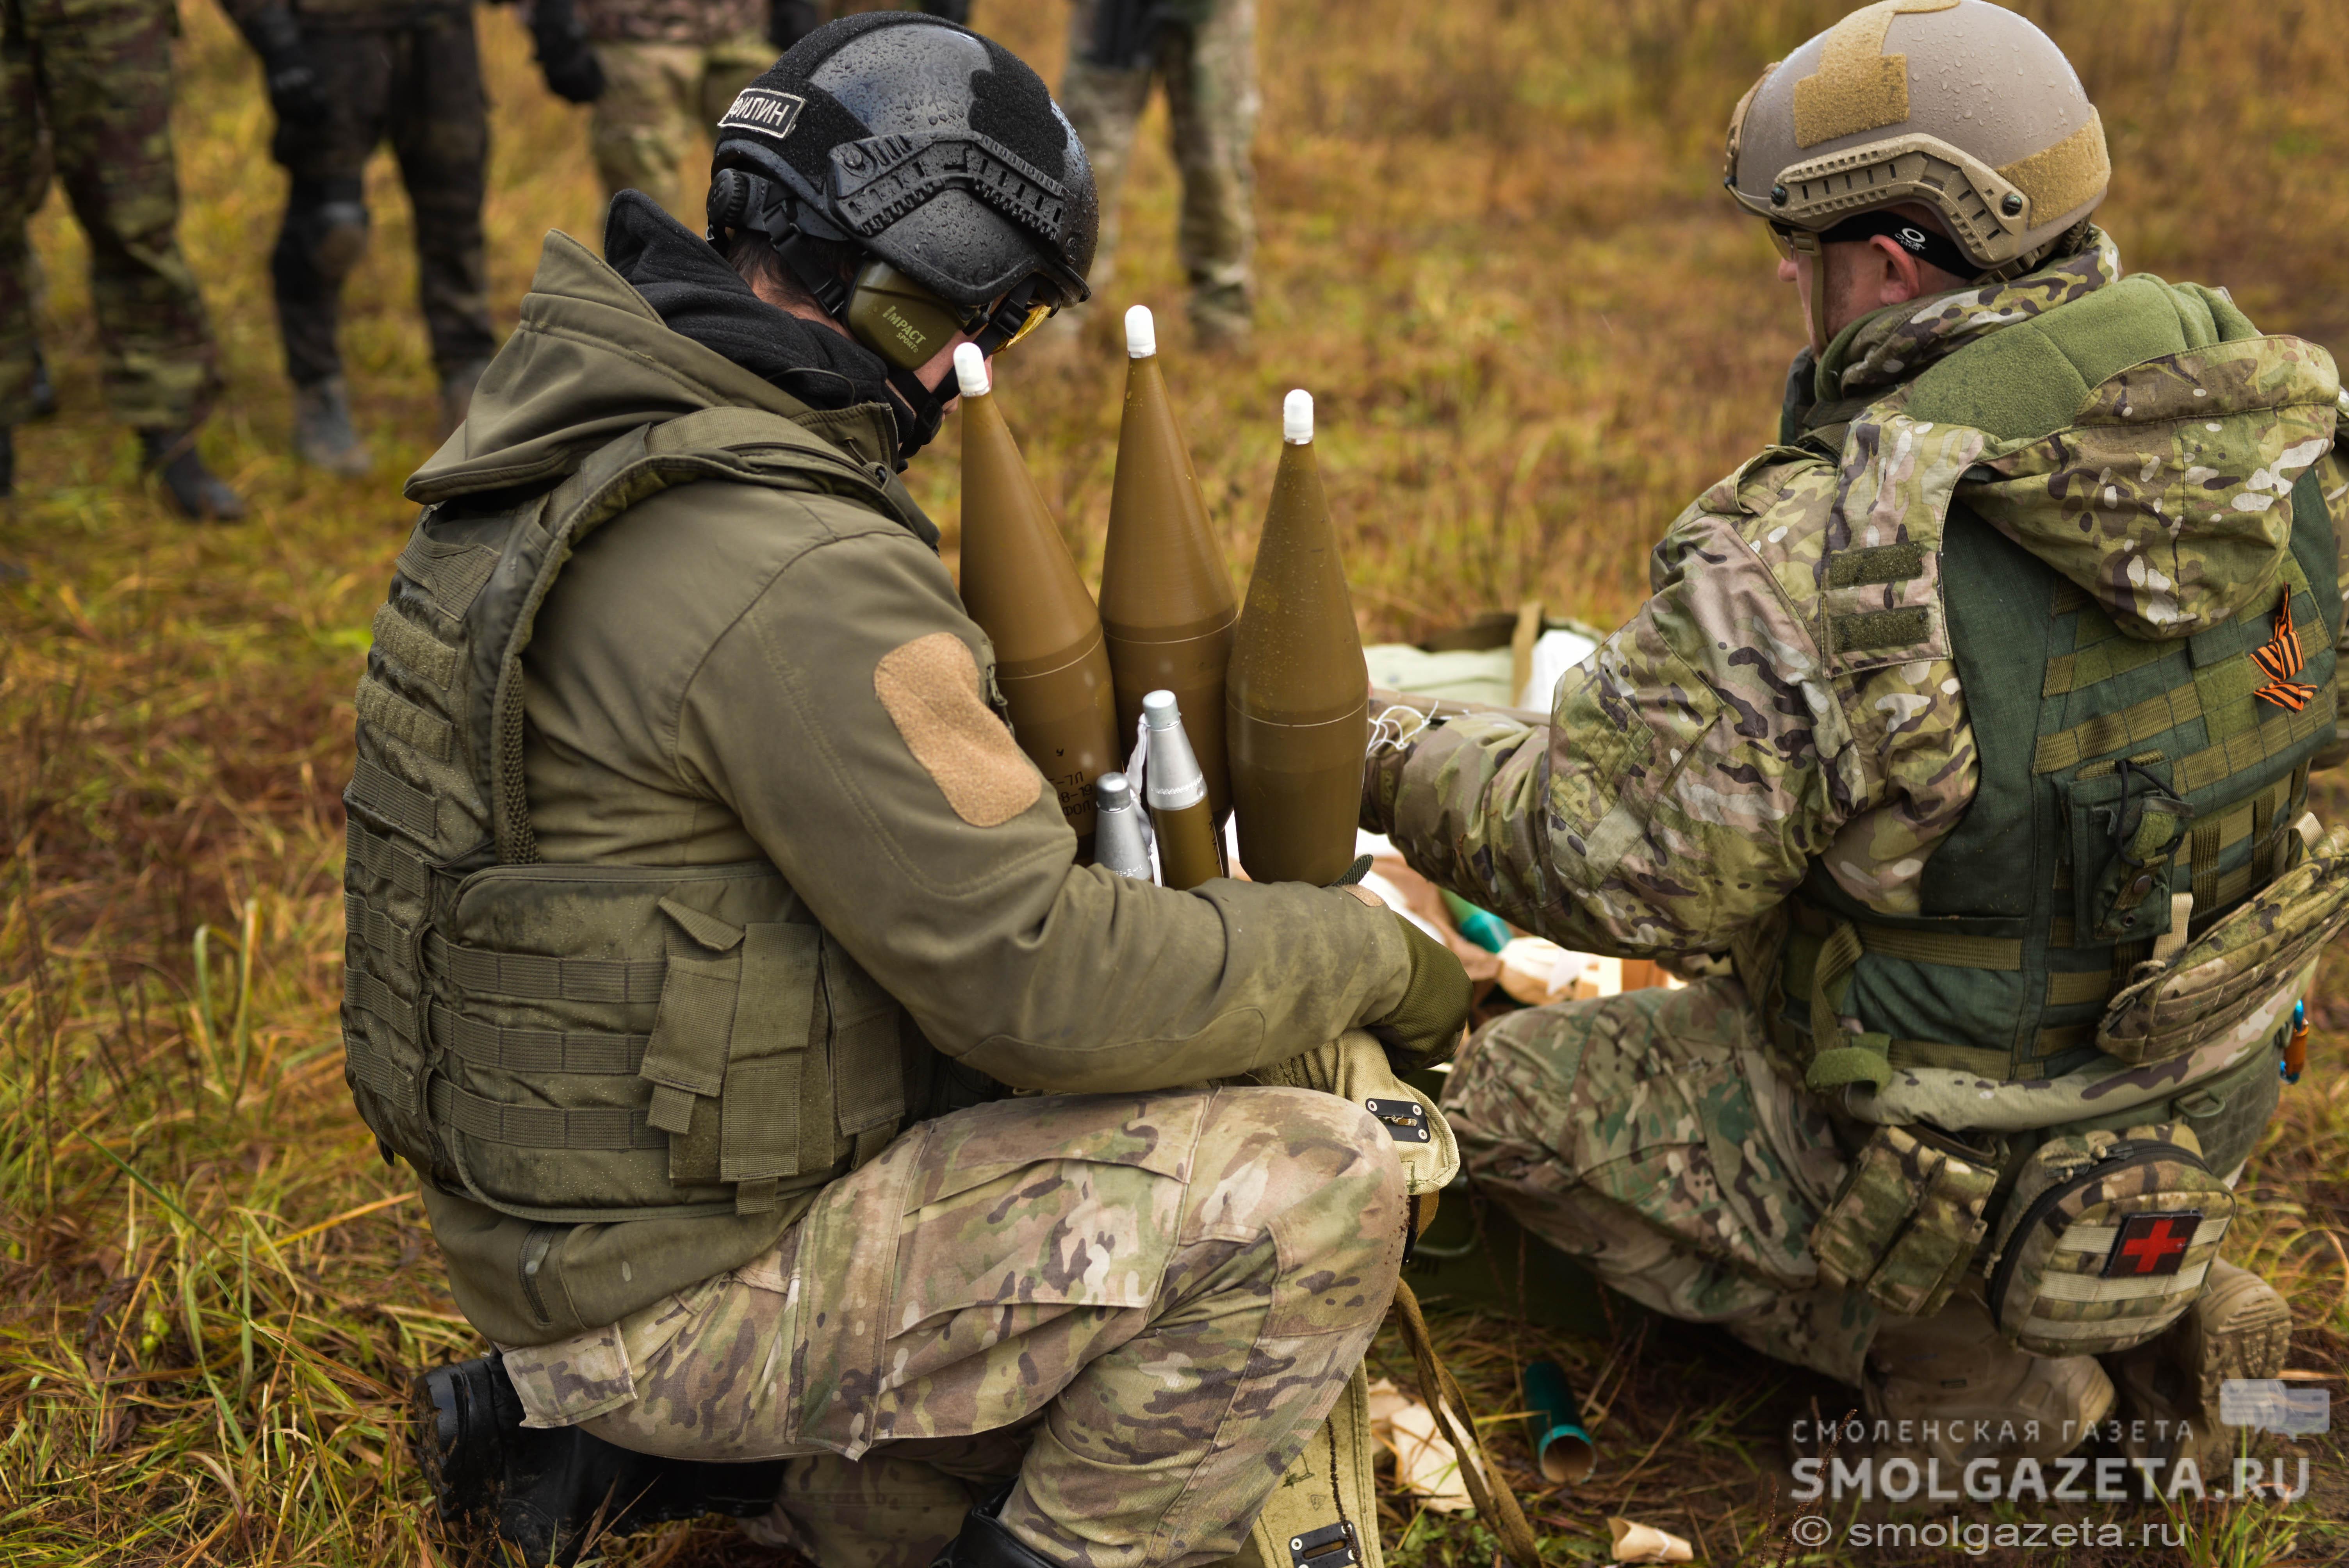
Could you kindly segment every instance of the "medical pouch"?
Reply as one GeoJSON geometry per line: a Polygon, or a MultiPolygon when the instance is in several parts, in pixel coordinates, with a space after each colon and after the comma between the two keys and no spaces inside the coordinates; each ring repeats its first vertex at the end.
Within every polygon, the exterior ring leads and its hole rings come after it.
{"type": "Polygon", "coordinates": [[[2063,1136],[2044,1143],[2025,1161],[2001,1212],[1989,1277],[1988,1302],[1998,1326],[2023,1350],[2047,1357],[2098,1355],[2131,1348],[2165,1330],[2197,1298],[2235,1212],[2234,1194],[2207,1167],[2191,1128],[2166,1123],[2063,1136]]]}

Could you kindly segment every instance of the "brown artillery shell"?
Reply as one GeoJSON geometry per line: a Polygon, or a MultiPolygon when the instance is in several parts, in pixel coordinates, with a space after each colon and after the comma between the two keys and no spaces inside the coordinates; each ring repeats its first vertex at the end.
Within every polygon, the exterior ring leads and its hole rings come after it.
{"type": "Polygon", "coordinates": [[[1242,868],[1253,880],[1330,883],[1352,862],[1368,736],[1367,671],[1311,444],[1285,444],[1227,674],[1227,742],[1242,868]]]}
{"type": "Polygon", "coordinates": [[[1206,780],[1214,821],[1222,822],[1231,803],[1224,733],[1225,675],[1237,609],[1224,556],[1212,527],[1156,355],[1131,358],[1104,554],[1101,605],[1122,738],[1133,736],[1144,694],[1160,688],[1174,691],[1206,780]]]}
{"type": "Polygon", "coordinates": [[[1019,744],[1056,790],[1062,811],[1088,854],[1094,817],[1093,781],[1119,766],[1114,699],[1100,619],[1053,519],[1026,467],[995,397],[991,394],[963,397],[961,596],[970,614],[993,642],[998,658],[996,674],[1019,744]]]}

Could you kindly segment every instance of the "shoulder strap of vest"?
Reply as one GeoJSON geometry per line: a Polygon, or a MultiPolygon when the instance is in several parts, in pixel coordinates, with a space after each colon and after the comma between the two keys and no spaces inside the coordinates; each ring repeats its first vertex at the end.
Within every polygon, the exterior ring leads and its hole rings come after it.
{"type": "Polygon", "coordinates": [[[493,621],[504,623],[491,708],[487,768],[497,854],[506,864],[535,861],[537,853],[527,807],[523,765],[523,658],[545,596],[578,543],[600,526],[668,487],[709,480],[830,493],[852,499],[913,529],[883,469],[868,469],[780,414],[724,406],[637,428],[599,448],[543,499],[536,518],[518,526],[481,599],[493,621]]]}

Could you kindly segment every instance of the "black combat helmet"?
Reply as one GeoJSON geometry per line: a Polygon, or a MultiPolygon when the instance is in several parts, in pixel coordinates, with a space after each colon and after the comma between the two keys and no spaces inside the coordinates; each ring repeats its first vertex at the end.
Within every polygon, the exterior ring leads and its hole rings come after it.
{"type": "MultiPolygon", "coordinates": [[[[1094,181],[1081,144],[1037,74],[1000,46],[965,28],[920,14],[888,12],[846,17],[808,35],[742,93],[719,122],[708,208],[712,242],[742,227],[761,231],[822,306],[903,372],[926,361],[938,342],[927,326],[969,331],[990,354],[1060,307],[1082,302],[1100,224],[1094,181]],[[861,309],[865,295],[908,308],[861,309]]],[[[911,376],[891,378],[910,397],[911,376]]]]}

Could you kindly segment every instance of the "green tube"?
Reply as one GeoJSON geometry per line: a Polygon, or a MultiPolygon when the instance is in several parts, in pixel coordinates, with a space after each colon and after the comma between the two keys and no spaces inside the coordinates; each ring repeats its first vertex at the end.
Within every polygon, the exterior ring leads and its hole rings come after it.
{"type": "Polygon", "coordinates": [[[1446,889],[1438,891],[1461,935],[1488,952],[1498,954],[1512,937],[1507,925],[1496,916],[1446,889]]]}
{"type": "Polygon", "coordinates": [[[1555,1362],[1545,1359],[1530,1363],[1523,1375],[1523,1392],[1527,1413],[1528,1441],[1543,1477],[1553,1483],[1580,1483],[1596,1471],[1596,1447],[1582,1426],[1578,1409],[1563,1369],[1555,1362]]]}

